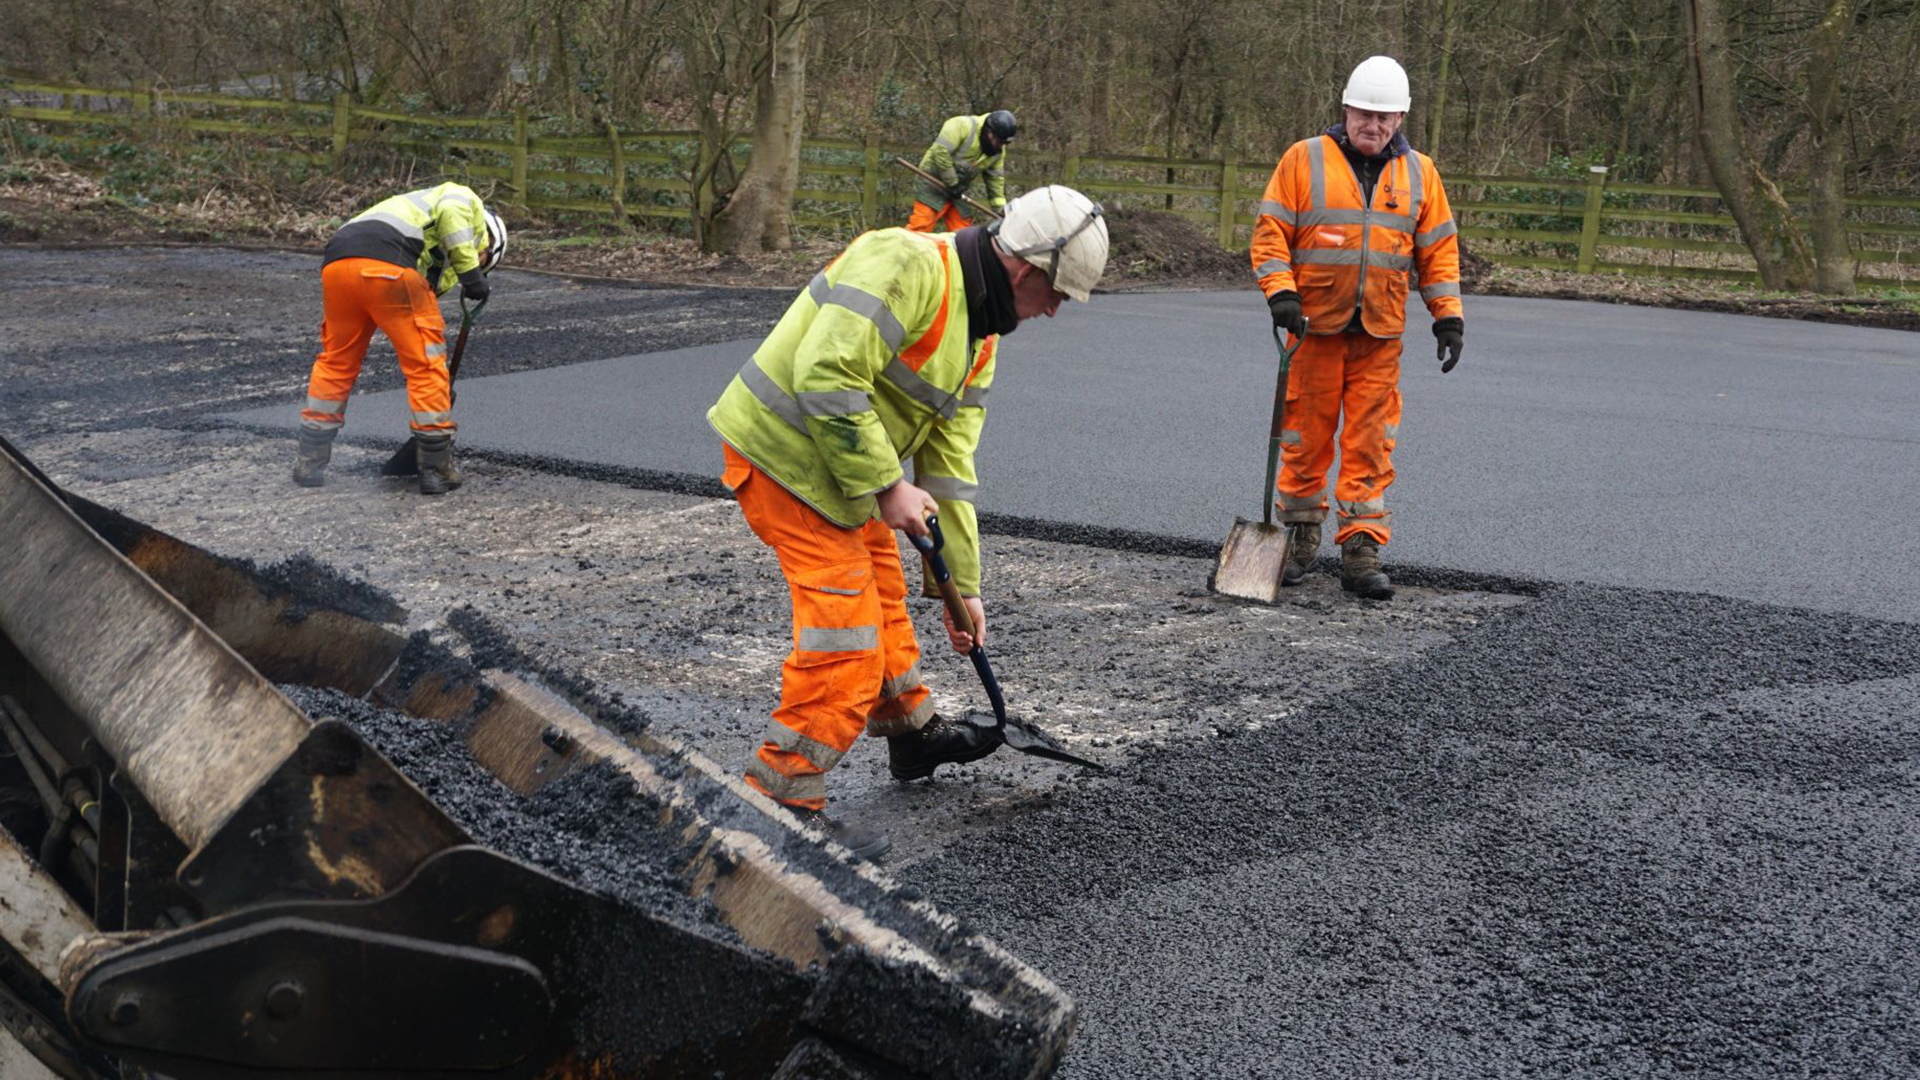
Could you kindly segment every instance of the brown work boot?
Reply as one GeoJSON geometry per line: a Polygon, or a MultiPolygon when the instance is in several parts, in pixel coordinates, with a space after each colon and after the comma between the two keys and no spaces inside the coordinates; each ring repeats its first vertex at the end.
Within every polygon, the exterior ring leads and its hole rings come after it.
{"type": "Polygon", "coordinates": [[[293,479],[296,484],[305,487],[321,487],[324,483],[326,466],[329,462],[335,431],[316,431],[303,428],[299,433],[297,455],[293,470],[293,479]]]}
{"type": "Polygon", "coordinates": [[[1341,544],[1342,588],[1363,598],[1374,600],[1388,600],[1394,595],[1388,575],[1382,570],[1378,541],[1368,533],[1356,533],[1341,544]]]}
{"type": "Polygon", "coordinates": [[[452,453],[452,434],[416,434],[416,460],[419,471],[419,488],[422,494],[433,495],[443,494],[463,484],[463,478],[454,463],[452,453]]]}
{"type": "Polygon", "coordinates": [[[1299,522],[1287,525],[1287,555],[1282,567],[1281,581],[1283,585],[1295,585],[1304,579],[1317,555],[1322,540],[1322,529],[1319,522],[1299,522]]]}
{"type": "Polygon", "coordinates": [[[831,817],[822,809],[813,809],[783,804],[787,810],[804,825],[817,828],[830,839],[844,847],[857,858],[878,862],[891,847],[890,837],[885,833],[864,828],[856,824],[831,817]]]}
{"type": "Polygon", "coordinates": [[[964,721],[952,721],[935,714],[921,729],[888,737],[890,774],[898,781],[909,781],[930,776],[940,764],[961,764],[978,760],[993,753],[1004,741],[997,729],[981,727],[964,721]]]}

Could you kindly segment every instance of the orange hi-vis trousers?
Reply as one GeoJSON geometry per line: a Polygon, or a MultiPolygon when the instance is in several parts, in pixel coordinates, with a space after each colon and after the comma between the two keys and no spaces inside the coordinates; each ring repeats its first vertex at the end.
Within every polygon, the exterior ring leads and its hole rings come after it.
{"type": "Polygon", "coordinates": [[[938,210],[924,201],[916,200],[906,227],[910,231],[932,233],[937,225],[944,223],[949,232],[957,232],[969,226],[970,222],[960,211],[958,204],[945,201],[938,210]]]}
{"type": "Polygon", "coordinates": [[[1283,522],[1324,522],[1327,515],[1326,480],[1334,461],[1336,428],[1339,428],[1339,473],[1333,496],[1338,506],[1337,544],[1364,532],[1383,545],[1390,540],[1390,517],[1383,494],[1396,477],[1391,460],[1401,418],[1401,397],[1398,387],[1401,340],[1346,333],[1308,335],[1292,358],[1282,436],[1282,466],[1276,488],[1283,522]]]}
{"type": "Polygon", "coordinates": [[[790,589],[794,644],[783,665],[780,706],[772,712],[765,738],[746,769],[747,782],[782,803],[816,809],[826,805],[825,774],[844,757],[862,731],[884,736],[918,730],[934,715],[929,692],[921,683],[918,643],[905,602],[907,589],[895,535],[876,518],[857,529],[844,528],[825,518],[723,442],[726,467],[722,481],[733,490],[750,528],[774,551],[790,589]]]}
{"type": "Polygon", "coordinates": [[[322,268],[323,313],[322,346],[311,371],[306,405],[301,414],[303,428],[334,433],[344,425],[347,404],[376,329],[384,333],[394,347],[407,384],[413,432],[452,432],[450,380],[446,362],[445,326],[435,296],[418,271],[371,258],[349,258],[332,261],[322,268]]]}

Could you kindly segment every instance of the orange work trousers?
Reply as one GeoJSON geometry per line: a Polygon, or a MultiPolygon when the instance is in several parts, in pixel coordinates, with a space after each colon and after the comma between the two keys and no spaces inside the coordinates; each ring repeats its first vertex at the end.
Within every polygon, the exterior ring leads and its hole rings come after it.
{"type": "Polygon", "coordinates": [[[376,329],[386,334],[396,352],[407,386],[411,415],[410,428],[416,432],[452,432],[450,380],[446,362],[445,326],[436,298],[419,271],[375,259],[349,258],[329,262],[322,270],[323,311],[322,346],[311,371],[306,405],[301,414],[303,427],[332,433],[344,425],[346,407],[376,329]]]}
{"type": "Polygon", "coordinates": [[[932,233],[937,225],[944,223],[949,232],[956,232],[969,226],[969,219],[962,215],[957,204],[950,202],[944,202],[938,210],[920,199],[915,201],[910,219],[906,226],[909,231],[932,233]]]}
{"type": "Polygon", "coordinates": [[[1390,518],[1383,495],[1396,477],[1391,460],[1401,418],[1401,398],[1398,388],[1401,341],[1345,332],[1331,335],[1308,335],[1292,358],[1282,436],[1282,466],[1276,486],[1282,521],[1323,523],[1328,513],[1327,476],[1334,462],[1336,431],[1338,427],[1339,472],[1333,495],[1338,507],[1337,543],[1364,532],[1383,545],[1391,539],[1390,518]]]}
{"type": "Polygon", "coordinates": [[[853,530],[831,522],[723,442],[725,484],[733,490],[749,526],[775,553],[790,590],[794,644],[783,665],[780,706],[772,712],[764,740],[746,767],[746,782],[784,804],[817,809],[826,805],[825,774],[844,757],[862,731],[881,736],[919,730],[934,714],[929,692],[921,683],[918,641],[905,603],[907,586],[894,533],[876,518],[853,530]]]}

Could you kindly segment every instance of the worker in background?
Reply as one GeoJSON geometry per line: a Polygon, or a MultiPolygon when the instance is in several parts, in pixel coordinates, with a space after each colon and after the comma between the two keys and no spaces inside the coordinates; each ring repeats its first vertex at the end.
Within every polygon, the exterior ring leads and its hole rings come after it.
{"type": "Polygon", "coordinates": [[[458,282],[464,300],[479,302],[489,296],[488,275],[507,249],[505,225],[471,189],[453,182],[390,197],[352,219],[333,236],[324,251],[322,274],[323,309],[322,346],[311,371],[293,478],[301,486],[320,487],[353,388],[375,330],[383,331],[393,346],[406,379],[422,494],[441,494],[462,483],[452,458],[453,422],[444,323],[436,298],[458,282]]]}
{"type": "Polygon", "coordinates": [[[1275,326],[1306,338],[1291,362],[1277,502],[1289,536],[1283,583],[1298,583],[1317,553],[1328,508],[1325,487],[1339,431],[1340,468],[1335,491],[1343,588],[1369,599],[1389,599],[1393,593],[1378,550],[1392,535],[1384,495],[1395,475],[1391,460],[1401,416],[1399,369],[1410,269],[1417,269],[1421,296],[1432,316],[1442,373],[1451,371],[1461,356],[1464,327],[1455,223],[1434,161],[1410,147],[1401,129],[1411,101],[1408,76],[1394,59],[1375,55],[1355,67],[1343,95],[1344,120],[1317,136],[1293,144],[1282,156],[1266,188],[1251,242],[1251,262],[1275,326]]]}
{"type": "Polygon", "coordinates": [[[969,219],[961,212],[960,202],[977,176],[985,179],[985,204],[998,213],[1007,205],[1003,167],[1005,146],[1018,133],[1015,114],[1003,109],[982,115],[960,115],[948,119],[921,159],[921,170],[941,179],[947,185],[940,189],[921,181],[916,194],[916,201],[907,228],[917,232],[932,232],[937,224],[944,223],[951,233],[969,226],[969,219]]]}
{"type": "MultiPolygon", "coordinates": [[[[987,632],[975,500],[978,487],[975,460],[1001,337],[1027,318],[1052,315],[1068,297],[1084,302],[1105,268],[1109,237],[1099,206],[1071,188],[1048,185],[1010,203],[1002,222],[935,236],[893,227],[862,234],[810,282],[707,415],[723,441],[724,483],[733,491],[749,526],[777,555],[792,603],[792,648],[783,666],[780,702],[746,771],[746,781],[864,857],[877,857],[890,844],[884,834],[825,817],[826,774],[847,754],[862,731],[887,738],[890,773],[900,781],[929,776],[938,765],[979,760],[999,746],[998,731],[936,715],[922,677],[895,529],[927,536],[926,515],[938,511],[946,543],[944,555],[983,646],[987,632]]],[[[963,654],[975,643],[947,618],[949,644],[963,654]]]]}

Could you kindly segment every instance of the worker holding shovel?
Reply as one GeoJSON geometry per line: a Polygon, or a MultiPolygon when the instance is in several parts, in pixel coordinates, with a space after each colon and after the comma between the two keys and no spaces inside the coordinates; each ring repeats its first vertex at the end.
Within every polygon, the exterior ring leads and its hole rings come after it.
{"type": "Polygon", "coordinates": [[[939,223],[956,233],[970,224],[961,207],[963,203],[979,205],[965,196],[975,179],[984,180],[985,210],[996,215],[1007,205],[1004,172],[1005,147],[1017,134],[1017,121],[1012,111],[996,110],[986,114],[954,116],[946,121],[934,142],[926,149],[916,173],[922,177],[907,229],[930,233],[939,223]]]}
{"type": "Polygon", "coordinates": [[[387,198],[349,221],[330,239],[323,256],[322,279],[323,310],[322,345],[311,372],[293,477],[300,486],[321,487],[333,442],[344,422],[348,401],[376,329],[391,341],[406,379],[420,492],[440,495],[462,483],[452,459],[453,418],[444,324],[436,298],[458,282],[464,302],[483,303],[489,295],[487,276],[503,255],[508,241],[504,224],[471,189],[454,182],[387,198]]]}
{"type": "Polygon", "coordinates": [[[1305,338],[1291,362],[1281,438],[1282,466],[1276,492],[1289,540],[1281,580],[1292,585],[1306,575],[1321,541],[1321,527],[1329,510],[1325,491],[1339,425],[1340,469],[1335,491],[1343,588],[1369,599],[1391,598],[1391,583],[1381,566],[1379,547],[1390,539],[1390,517],[1383,495],[1395,477],[1391,458],[1400,422],[1399,365],[1411,269],[1417,269],[1421,296],[1432,316],[1442,372],[1451,371],[1461,355],[1464,328],[1456,226],[1434,161],[1410,147],[1400,129],[1411,101],[1407,74],[1395,60],[1377,55],[1355,67],[1343,95],[1344,122],[1288,148],[1265,190],[1250,246],[1254,275],[1266,297],[1275,327],[1305,338]]]}
{"type": "Polygon", "coordinates": [[[889,845],[884,835],[825,817],[826,774],[847,754],[862,731],[888,738],[890,773],[901,780],[929,776],[938,765],[977,760],[1001,746],[1004,730],[938,717],[921,678],[919,648],[905,603],[907,591],[895,530],[929,537],[928,516],[937,512],[944,534],[943,568],[972,632],[947,613],[948,640],[956,651],[970,655],[987,637],[975,501],[978,481],[974,463],[1001,338],[1025,319],[1053,315],[1064,299],[1086,300],[1105,267],[1109,236],[1099,207],[1073,189],[1048,185],[1011,202],[1001,223],[936,236],[890,227],[861,235],[804,289],[707,415],[723,442],[724,476],[752,530],[777,554],[792,603],[792,647],[783,667],[780,701],[746,770],[746,781],[864,857],[875,857],[889,845]],[[901,466],[913,460],[911,481],[901,466]]]}

